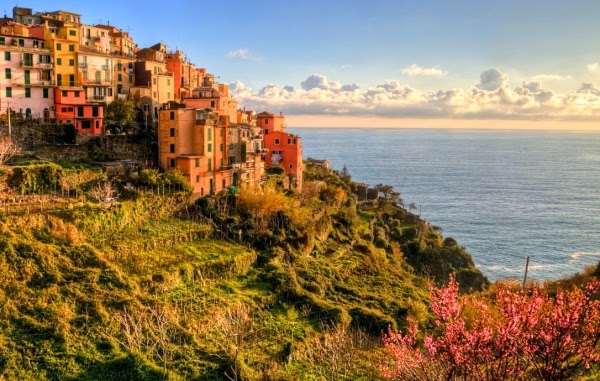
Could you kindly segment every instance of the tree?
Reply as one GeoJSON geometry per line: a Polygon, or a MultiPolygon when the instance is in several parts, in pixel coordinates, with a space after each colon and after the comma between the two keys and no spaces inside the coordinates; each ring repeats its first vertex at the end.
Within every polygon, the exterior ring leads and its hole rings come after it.
{"type": "Polygon", "coordinates": [[[11,138],[7,137],[2,137],[0,140],[0,165],[3,165],[7,160],[21,152],[20,148],[11,138]]]}
{"type": "Polygon", "coordinates": [[[392,185],[377,184],[375,187],[383,196],[384,199],[398,205],[403,205],[403,200],[401,199],[401,195],[400,193],[395,191],[392,185]]]}
{"type": "Polygon", "coordinates": [[[349,183],[351,180],[351,175],[345,163],[344,165],[341,172],[340,173],[340,177],[347,183],[349,183]]]}
{"type": "Polygon", "coordinates": [[[122,132],[135,118],[135,111],[133,103],[123,99],[116,99],[107,106],[105,110],[104,121],[108,128],[115,128],[122,132]]]}
{"type": "Polygon", "coordinates": [[[431,309],[435,317],[433,334],[426,335],[421,339],[416,322],[411,321],[406,335],[390,332],[383,339],[390,358],[389,362],[380,367],[385,378],[393,380],[485,380],[493,381],[510,380],[574,380],[592,363],[600,360],[600,302],[592,297],[600,287],[599,281],[591,281],[584,289],[560,290],[553,299],[542,288],[535,286],[524,291],[499,288],[492,302],[480,296],[458,296],[458,284],[452,279],[446,288],[431,288],[431,309]]]}

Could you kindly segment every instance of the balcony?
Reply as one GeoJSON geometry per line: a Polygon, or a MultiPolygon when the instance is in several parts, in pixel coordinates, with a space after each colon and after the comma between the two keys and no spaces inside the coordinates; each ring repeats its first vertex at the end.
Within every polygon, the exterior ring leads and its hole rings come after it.
{"type": "Polygon", "coordinates": [[[26,68],[35,68],[40,69],[51,70],[52,68],[52,63],[42,62],[35,62],[31,60],[22,60],[20,64],[21,67],[26,68]]]}
{"type": "Polygon", "coordinates": [[[112,85],[110,80],[108,81],[104,80],[90,79],[85,79],[84,77],[83,81],[83,85],[86,86],[93,86],[108,87],[112,85]]]}
{"type": "Polygon", "coordinates": [[[87,68],[88,66],[87,62],[79,62],[78,65],[79,68],[87,68]]]}
{"type": "Polygon", "coordinates": [[[102,95],[96,95],[94,96],[90,96],[86,97],[86,102],[91,103],[100,103],[105,102],[107,97],[102,95]]]}
{"type": "Polygon", "coordinates": [[[49,79],[45,80],[36,79],[32,79],[26,80],[25,78],[21,77],[22,78],[13,79],[12,81],[12,85],[18,87],[53,87],[54,83],[54,81],[49,79]]]}

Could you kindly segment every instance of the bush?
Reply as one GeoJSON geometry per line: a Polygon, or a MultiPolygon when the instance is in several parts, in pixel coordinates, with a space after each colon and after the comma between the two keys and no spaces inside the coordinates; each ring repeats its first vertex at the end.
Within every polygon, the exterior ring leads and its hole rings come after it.
{"type": "Polygon", "coordinates": [[[59,166],[50,162],[49,164],[36,165],[25,167],[19,167],[13,168],[8,180],[10,186],[16,189],[22,194],[32,194],[36,193],[47,192],[51,190],[55,190],[60,188],[60,180],[64,170],[59,166]]]}

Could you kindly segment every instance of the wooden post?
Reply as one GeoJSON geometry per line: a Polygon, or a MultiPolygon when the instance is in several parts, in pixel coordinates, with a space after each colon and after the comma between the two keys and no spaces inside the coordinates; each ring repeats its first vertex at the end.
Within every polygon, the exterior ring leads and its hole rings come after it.
{"type": "Polygon", "coordinates": [[[527,277],[528,273],[528,268],[530,260],[530,258],[531,257],[527,256],[526,261],[526,266],[525,271],[522,288],[524,290],[526,286],[527,277]]]}

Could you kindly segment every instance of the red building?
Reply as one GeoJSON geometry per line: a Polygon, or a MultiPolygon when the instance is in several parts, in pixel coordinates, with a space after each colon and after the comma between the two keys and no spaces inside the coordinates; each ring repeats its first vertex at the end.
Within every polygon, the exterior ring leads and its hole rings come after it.
{"type": "Polygon", "coordinates": [[[290,181],[290,186],[300,191],[302,187],[303,166],[301,137],[285,132],[285,118],[281,113],[277,115],[265,112],[257,114],[257,124],[263,130],[264,138],[264,146],[268,151],[265,158],[265,164],[266,168],[275,167],[281,167],[287,175],[290,181]]]}
{"type": "Polygon", "coordinates": [[[102,106],[97,104],[87,104],[84,90],[80,88],[70,89],[66,87],[55,87],[55,112],[57,120],[59,124],[73,124],[78,134],[88,135],[86,134],[101,135],[103,132],[103,117],[104,111],[102,106]]]}

